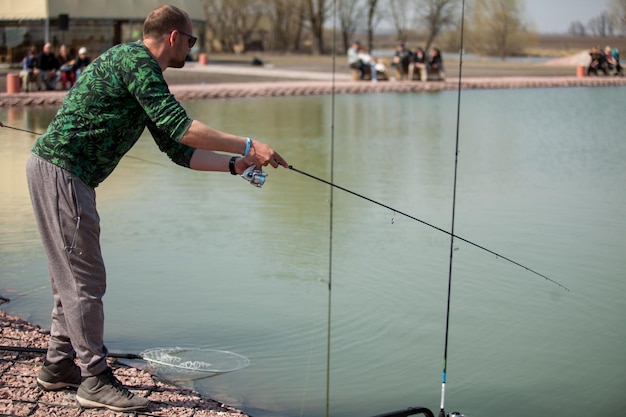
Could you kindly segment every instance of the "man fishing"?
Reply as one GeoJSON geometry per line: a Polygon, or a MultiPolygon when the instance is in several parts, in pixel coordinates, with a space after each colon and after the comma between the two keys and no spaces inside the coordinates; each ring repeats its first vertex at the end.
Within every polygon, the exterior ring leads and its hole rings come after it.
{"type": "Polygon", "coordinates": [[[87,67],[68,94],[47,130],[34,144],[27,166],[27,176],[33,208],[47,258],[54,303],[48,348],[45,362],[38,375],[37,382],[42,390],[56,390],[70,387],[77,388],[76,399],[81,406],[126,411],[145,409],[149,404],[147,399],[133,394],[116,379],[107,363],[107,349],[103,341],[104,321],[102,298],[106,287],[106,274],[99,241],[100,229],[96,200],[95,188],[111,174],[123,156],[136,142],[147,126],[159,148],[176,164],[196,170],[228,172],[234,175],[242,173],[250,167],[261,170],[266,165],[288,167],[287,162],[269,146],[264,143],[217,130],[189,117],[171,93],[162,73],[167,67],[180,68],[185,65],[185,58],[196,41],[191,21],[187,13],[173,6],[160,6],[150,13],[144,23],[142,41],[114,46],[95,60],[87,67]],[[232,156],[217,152],[223,152],[242,156],[232,156]]]}

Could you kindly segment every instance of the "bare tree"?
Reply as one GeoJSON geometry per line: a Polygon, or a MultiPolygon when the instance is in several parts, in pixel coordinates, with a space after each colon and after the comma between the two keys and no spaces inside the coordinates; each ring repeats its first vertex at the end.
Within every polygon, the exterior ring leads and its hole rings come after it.
{"type": "Polygon", "coordinates": [[[610,11],[614,21],[615,29],[623,35],[626,35],[626,0],[611,0],[610,5],[610,11]]]}
{"type": "Polygon", "coordinates": [[[280,51],[290,51],[288,50],[298,51],[300,46],[300,42],[302,35],[303,19],[304,15],[301,11],[301,4],[292,0],[268,0],[268,11],[267,15],[270,20],[271,32],[271,41],[272,49],[280,51]]]}
{"type": "Polygon", "coordinates": [[[424,0],[421,8],[419,21],[423,23],[426,29],[428,36],[426,42],[425,49],[428,50],[432,45],[437,37],[445,28],[454,24],[457,20],[455,14],[457,10],[458,1],[452,0],[424,0]]]}
{"type": "Polygon", "coordinates": [[[313,37],[313,54],[320,54],[324,53],[324,26],[326,18],[332,6],[331,2],[324,0],[302,0],[304,3],[304,12],[305,20],[309,23],[311,32],[313,37]]]}
{"type": "Polygon", "coordinates": [[[523,0],[476,0],[472,8],[468,22],[468,43],[474,51],[480,54],[499,56],[503,61],[508,56],[521,52],[524,46],[525,39],[530,32],[522,20],[523,14],[523,0]]]}
{"type": "Polygon", "coordinates": [[[407,40],[409,32],[414,21],[414,12],[417,8],[418,0],[389,0],[389,9],[392,21],[396,30],[397,40],[404,42],[407,40]]]}
{"type": "Polygon", "coordinates": [[[367,40],[368,50],[371,52],[373,49],[373,38],[375,27],[378,23],[380,21],[381,15],[377,10],[378,0],[366,0],[367,20],[367,40]]]}
{"type": "Polygon", "coordinates": [[[211,31],[213,40],[218,42],[223,50],[231,52],[235,50],[236,45],[248,45],[251,39],[265,10],[265,5],[263,0],[202,0],[204,12],[207,24],[211,31]]]}
{"type": "Polygon", "coordinates": [[[568,30],[568,34],[575,36],[586,36],[587,34],[586,28],[584,24],[580,21],[576,21],[571,23],[568,30]]]}
{"type": "Polygon", "coordinates": [[[363,18],[363,9],[360,5],[360,0],[337,0],[337,13],[340,27],[343,49],[347,51],[358,26],[358,22],[363,18]]]}
{"type": "Polygon", "coordinates": [[[593,36],[604,37],[608,36],[612,36],[614,31],[613,28],[611,16],[606,12],[605,12],[600,15],[591,19],[590,20],[587,26],[590,32],[593,36]]]}

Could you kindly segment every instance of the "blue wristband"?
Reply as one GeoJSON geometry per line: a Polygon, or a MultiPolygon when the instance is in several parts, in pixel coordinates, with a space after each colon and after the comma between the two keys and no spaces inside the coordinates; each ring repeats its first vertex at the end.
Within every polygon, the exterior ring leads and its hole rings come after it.
{"type": "Polygon", "coordinates": [[[243,152],[242,156],[246,157],[249,153],[251,146],[251,139],[248,137],[246,137],[246,147],[244,153],[243,152]]]}

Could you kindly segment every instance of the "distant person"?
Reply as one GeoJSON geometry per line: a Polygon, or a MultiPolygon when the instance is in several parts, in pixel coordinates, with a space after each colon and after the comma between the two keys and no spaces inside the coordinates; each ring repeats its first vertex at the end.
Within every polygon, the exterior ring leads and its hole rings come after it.
{"type": "Polygon", "coordinates": [[[364,76],[364,66],[359,56],[359,50],[361,47],[360,41],[355,40],[350,47],[347,52],[347,57],[348,63],[350,68],[359,72],[359,79],[363,80],[364,76]]]}
{"type": "Polygon", "coordinates": [[[400,42],[397,46],[392,61],[391,66],[399,76],[400,79],[403,79],[409,72],[409,67],[411,59],[412,54],[410,50],[406,48],[404,42],[400,42]]]}
{"type": "Polygon", "coordinates": [[[432,48],[429,55],[428,62],[428,73],[437,73],[441,80],[445,79],[443,61],[442,57],[441,52],[438,48],[432,48]]]}
{"type": "Polygon", "coordinates": [[[72,87],[75,81],[75,73],[74,69],[75,59],[70,54],[66,45],[60,45],[58,56],[57,54],[57,60],[59,64],[60,80],[61,88],[66,90],[72,87]]]}
{"type": "Polygon", "coordinates": [[[20,77],[22,85],[22,89],[27,92],[29,91],[29,86],[31,82],[36,82],[37,62],[37,58],[36,47],[32,46],[29,50],[27,55],[22,59],[21,64],[20,77]]]}
{"type": "Polygon", "coordinates": [[[414,78],[413,75],[416,71],[421,81],[427,81],[427,58],[424,50],[419,46],[412,55],[411,60],[411,66],[409,71],[411,80],[414,78]]]}
{"type": "Polygon", "coordinates": [[[607,66],[608,70],[613,71],[613,75],[619,75],[622,73],[622,69],[619,58],[619,51],[616,47],[614,49],[609,46],[606,46],[605,51],[605,58],[607,62],[607,66]]]}
{"type": "Polygon", "coordinates": [[[360,47],[358,51],[358,56],[363,66],[363,67],[365,73],[365,69],[369,69],[371,76],[371,81],[375,83],[377,80],[377,76],[376,61],[370,54],[366,52],[364,48],[360,47]]]}
{"type": "Polygon", "coordinates": [[[619,50],[616,46],[611,53],[613,57],[616,62],[616,71],[615,75],[618,75],[623,76],[624,74],[623,68],[621,65],[620,59],[619,50]]]}
{"type": "Polygon", "coordinates": [[[590,62],[587,69],[587,75],[598,75],[598,71],[603,71],[604,75],[608,75],[608,65],[605,54],[601,51],[599,47],[594,46],[589,53],[590,57],[590,62]]]}
{"type": "Polygon", "coordinates": [[[74,66],[75,78],[78,79],[87,66],[90,64],[91,60],[87,54],[87,48],[81,47],[78,52],[78,56],[75,60],[74,66]]]}
{"type": "Polygon", "coordinates": [[[38,71],[37,76],[37,85],[40,90],[46,89],[47,90],[55,90],[60,77],[58,73],[60,66],[53,52],[51,43],[46,43],[44,46],[42,51],[39,55],[37,61],[37,67],[38,71]]]}

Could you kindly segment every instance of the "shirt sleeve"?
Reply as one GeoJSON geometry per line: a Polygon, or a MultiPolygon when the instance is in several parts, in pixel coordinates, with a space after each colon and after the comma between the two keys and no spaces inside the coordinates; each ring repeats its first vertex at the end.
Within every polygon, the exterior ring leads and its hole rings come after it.
{"type": "Polygon", "coordinates": [[[167,154],[172,161],[177,164],[184,167],[189,168],[192,155],[196,149],[173,140],[169,136],[163,132],[152,122],[148,122],[147,127],[151,133],[155,142],[161,151],[167,154]]]}
{"type": "Polygon", "coordinates": [[[136,55],[131,54],[128,59],[121,61],[125,71],[121,72],[125,86],[144,111],[149,120],[161,137],[166,137],[179,143],[193,121],[187,116],[186,112],[170,91],[156,60],[144,50],[136,55]]]}

